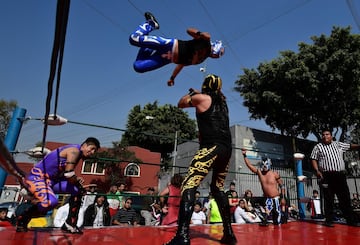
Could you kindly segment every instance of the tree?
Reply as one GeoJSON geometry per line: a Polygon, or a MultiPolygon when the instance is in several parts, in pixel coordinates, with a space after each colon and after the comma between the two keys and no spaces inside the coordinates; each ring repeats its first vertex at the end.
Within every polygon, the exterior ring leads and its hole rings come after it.
{"type": "Polygon", "coordinates": [[[142,109],[140,105],[135,105],[128,115],[127,130],[123,135],[121,141],[122,145],[136,145],[150,150],[156,152],[160,152],[164,159],[168,158],[168,153],[172,152],[174,148],[175,133],[177,132],[178,142],[189,140],[196,138],[196,125],[195,120],[189,118],[188,114],[182,110],[174,106],[167,104],[163,106],[158,106],[157,100],[156,102],[146,104],[142,109]]]}
{"type": "Polygon", "coordinates": [[[247,106],[253,119],[263,119],[271,128],[280,130],[282,134],[293,136],[301,136],[305,138],[312,132],[320,142],[321,136],[321,128],[337,129],[340,133],[340,140],[344,139],[350,128],[359,127],[360,117],[360,35],[350,33],[351,27],[344,28],[333,27],[330,37],[324,35],[311,37],[313,44],[299,43],[299,53],[291,51],[280,52],[280,57],[268,62],[260,63],[257,69],[244,69],[244,73],[235,83],[235,89],[244,99],[244,105],[247,106]]]}
{"type": "Polygon", "coordinates": [[[0,137],[3,141],[5,137],[11,120],[13,110],[16,108],[17,104],[17,102],[13,100],[9,101],[7,101],[0,99],[0,137]]]}
{"type": "Polygon", "coordinates": [[[130,162],[134,162],[141,163],[142,161],[137,158],[133,152],[129,151],[123,146],[118,142],[113,142],[113,148],[111,148],[106,151],[97,152],[95,156],[88,161],[99,164],[105,169],[105,180],[103,181],[99,178],[93,181],[98,185],[98,188],[104,191],[108,191],[112,184],[124,183],[129,189],[132,185],[131,178],[124,176],[124,169],[126,165],[130,162]]]}

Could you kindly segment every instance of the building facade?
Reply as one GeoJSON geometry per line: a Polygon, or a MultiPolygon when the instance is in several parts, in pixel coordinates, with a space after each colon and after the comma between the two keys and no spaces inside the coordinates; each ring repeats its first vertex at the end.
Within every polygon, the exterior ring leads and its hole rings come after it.
{"type": "MultiPolygon", "coordinates": [[[[284,181],[291,204],[299,205],[298,200],[298,193],[297,186],[298,182],[294,157],[294,153],[301,153],[305,155],[302,161],[303,174],[307,177],[304,183],[304,192],[306,197],[311,197],[313,189],[319,190],[318,182],[313,173],[309,157],[313,147],[317,142],[289,137],[274,133],[255,129],[239,125],[235,125],[230,127],[232,136],[233,148],[232,156],[230,160],[229,172],[226,180],[225,189],[228,188],[231,182],[235,182],[237,191],[240,196],[244,195],[245,190],[249,189],[253,192],[254,196],[262,196],[263,193],[257,176],[250,171],[246,166],[242,154],[242,149],[246,149],[248,157],[253,165],[258,165],[263,157],[272,159],[272,168],[278,172],[284,181]]],[[[191,141],[178,146],[177,150],[175,172],[182,173],[186,173],[188,165],[199,146],[196,141],[191,141]]],[[[210,185],[212,172],[211,171],[201,184],[199,190],[202,196],[207,196],[210,190],[210,185]]],[[[359,179],[348,179],[349,188],[351,193],[356,192],[356,186],[360,184],[359,179]]]]}

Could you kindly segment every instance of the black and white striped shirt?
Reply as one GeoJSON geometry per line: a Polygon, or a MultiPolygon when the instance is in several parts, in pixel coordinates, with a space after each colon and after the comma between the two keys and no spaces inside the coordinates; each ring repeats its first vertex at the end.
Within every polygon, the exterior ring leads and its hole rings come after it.
{"type": "Polygon", "coordinates": [[[334,141],[329,144],[319,143],[313,148],[310,158],[318,161],[318,165],[320,170],[323,171],[344,171],[345,169],[345,164],[343,156],[344,152],[350,149],[350,144],[341,142],[334,141]]]}

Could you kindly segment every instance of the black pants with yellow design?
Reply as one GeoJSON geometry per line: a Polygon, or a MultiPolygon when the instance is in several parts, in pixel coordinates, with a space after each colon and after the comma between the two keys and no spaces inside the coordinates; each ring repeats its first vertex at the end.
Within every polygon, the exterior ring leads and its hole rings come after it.
{"type": "Polygon", "coordinates": [[[194,156],[188,169],[187,175],[186,175],[182,184],[182,192],[188,189],[196,189],[207,175],[212,168],[213,170],[212,180],[210,188],[212,193],[216,193],[220,191],[224,191],[224,184],[226,176],[228,172],[229,161],[231,156],[232,150],[231,146],[227,147],[222,145],[215,145],[211,147],[204,147],[199,149],[194,156]]]}
{"type": "Polygon", "coordinates": [[[231,146],[227,147],[222,145],[215,145],[210,147],[201,147],[196,153],[192,160],[187,173],[182,184],[182,196],[179,209],[178,222],[178,227],[176,235],[173,239],[165,244],[170,245],[186,245],[190,244],[189,229],[190,220],[192,215],[194,202],[195,202],[195,191],[203,179],[204,179],[211,169],[213,170],[212,181],[210,187],[212,194],[216,201],[223,221],[223,236],[220,241],[221,243],[228,244],[236,244],[236,239],[231,226],[230,210],[228,198],[224,192],[224,184],[227,173],[232,150],[231,146]]]}

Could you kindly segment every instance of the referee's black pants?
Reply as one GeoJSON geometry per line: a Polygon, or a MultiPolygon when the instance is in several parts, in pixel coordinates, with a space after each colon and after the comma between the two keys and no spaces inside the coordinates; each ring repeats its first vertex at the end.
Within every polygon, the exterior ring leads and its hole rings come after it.
{"type": "Polygon", "coordinates": [[[334,205],[335,193],[339,203],[339,207],[343,214],[345,219],[346,219],[347,223],[352,223],[357,222],[353,219],[355,218],[352,211],[350,195],[349,189],[347,184],[345,172],[335,171],[331,171],[327,172],[323,172],[323,178],[320,187],[322,188],[324,197],[324,207],[326,222],[332,222],[334,218],[334,205]]]}

